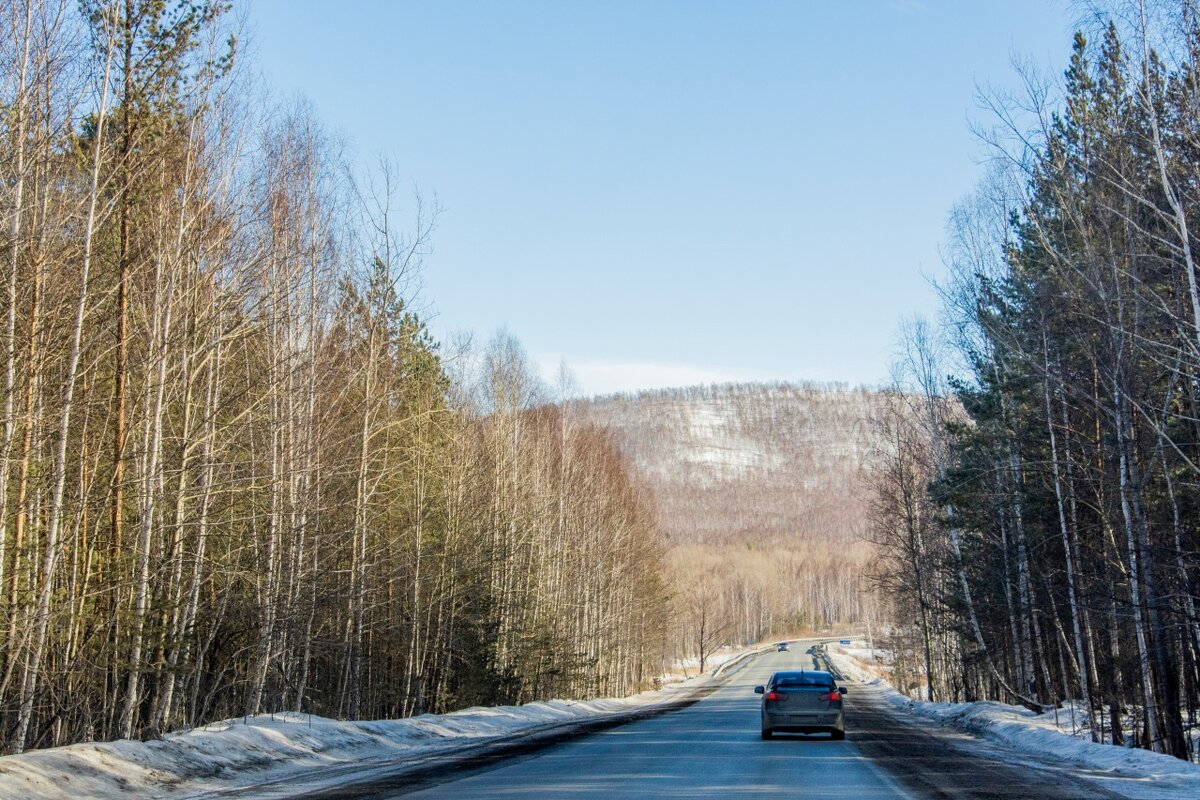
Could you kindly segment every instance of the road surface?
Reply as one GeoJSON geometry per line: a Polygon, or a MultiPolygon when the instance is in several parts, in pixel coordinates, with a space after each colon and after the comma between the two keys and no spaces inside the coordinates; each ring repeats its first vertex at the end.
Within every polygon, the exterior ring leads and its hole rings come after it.
{"type": "Polygon", "coordinates": [[[1046,763],[1018,763],[1018,755],[893,711],[872,689],[847,681],[846,741],[834,742],[825,735],[779,735],[766,742],[759,735],[759,697],[752,690],[777,669],[813,668],[812,642],[796,642],[790,652],[769,652],[752,660],[725,685],[689,707],[560,743],[533,753],[490,763],[385,780],[306,797],[366,800],[456,798],[562,798],[572,800],[599,800],[664,798],[789,797],[854,799],[893,798],[971,798],[978,800],[1029,798],[1096,798],[1119,797],[1078,778],[1077,772],[1046,763]]]}

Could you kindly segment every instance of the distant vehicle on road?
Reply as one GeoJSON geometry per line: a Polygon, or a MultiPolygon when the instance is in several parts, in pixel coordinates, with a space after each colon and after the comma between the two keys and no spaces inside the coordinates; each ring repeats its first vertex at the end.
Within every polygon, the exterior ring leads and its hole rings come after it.
{"type": "Polygon", "coordinates": [[[786,642],[781,642],[777,643],[776,648],[777,646],[777,651],[781,652],[790,651],[789,643],[785,641],[786,642]]]}
{"type": "Polygon", "coordinates": [[[772,674],[766,685],[755,687],[755,692],[763,695],[761,710],[761,739],[770,739],[776,732],[801,733],[829,732],[834,740],[843,740],[845,735],[843,699],[847,689],[838,686],[830,672],[812,670],[782,671],[772,674]]]}

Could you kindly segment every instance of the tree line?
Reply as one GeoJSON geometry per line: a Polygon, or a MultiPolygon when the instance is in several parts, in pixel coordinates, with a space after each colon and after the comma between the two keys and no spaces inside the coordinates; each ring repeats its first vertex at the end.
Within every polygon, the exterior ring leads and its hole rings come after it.
{"type": "Polygon", "coordinates": [[[1121,6],[1100,20],[1094,35],[1076,34],[1059,101],[1031,74],[1021,108],[994,100],[1000,124],[986,134],[997,161],[985,184],[952,215],[944,342],[924,323],[907,327],[907,355],[889,407],[876,418],[879,445],[872,471],[872,536],[879,549],[876,576],[893,608],[897,672],[912,690],[942,701],[997,698],[1042,710],[1068,699],[1079,700],[1091,738],[1195,759],[1200,695],[1200,301],[1193,235],[1200,194],[1200,8],[1186,0],[1160,6],[1121,6]],[[961,365],[949,380],[947,363],[961,365]]]}
{"type": "Polygon", "coordinates": [[[7,752],[80,741],[155,734],[230,716],[288,709],[351,718],[389,717],[492,703],[624,693],[646,685],[661,666],[666,591],[661,576],[661,540],[650,506],[609,437],[551,401],[516,341],[503,333],[486,346],[445,354],[412,306],[412,288],[436,226],[437,210],[419,201],[401,213],[384,170],[377,192],[349,180],[345,155],[304,104],[280,104],[246,79],[229,5],[217,0],[1,0],[0,13],[0,185],[3,330],[0,471],[0,730],[7,752]]]}

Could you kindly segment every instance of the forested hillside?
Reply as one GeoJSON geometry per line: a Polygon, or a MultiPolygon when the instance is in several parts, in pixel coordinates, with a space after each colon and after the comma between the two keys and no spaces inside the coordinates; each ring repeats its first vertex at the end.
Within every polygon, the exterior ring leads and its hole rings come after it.
{"type": "Polygon", "coordinates": [[[864,618],[864,598],[860,578],[870,550],[864,542],[868,504],[861,473],[873,436],[870,420],[880,405],[876,392],[836,386],[781,384],[707,385],[608,397],[571,405],[586,419],[611,431],[620,450],[630,459],[634,473],[653,492],[660,526],[668,536],[680,617],[686,631],[685,650],[697,655],[710,644],[729,640],[750,641],[778,632],[864,618]]]}
{"type": "Polygon", "coordinates": [[[0,749],[10,752],[77,741],[137,736],[260,711],[303,710],[336,717],[376,718],[538,698],[619,695],[644,687],[660,669],[665,605],[659,535],[647,504],[604,433],[568,420],[540,398],[520,346],[507,337],[455,357],[453,373],[407,295],[429,250],[437,209],[394,197],[384,177],[378,193],[351,182],[346,158],[307,107],[275,102],[245,80],[227,3],[93,0],[0,0],[0,701],[0,749]]]}
{"type": "Polygon", "coordinates": [[[954,359],[940,361],[936,337],[920,325],[910,330],[909,385],[922,388],[926,399],[894,402],[880,419],[881,447],[874,477],[873,533],[885,559],[878,572],[900,627],[892,644],[902,661],[896,675],[936,700],[999,698],[1037,708],[1069,698],[1081,700],[1093,738],[1195,758],[1200,700],[1200,304],[1194,235],[1200,223],[1200,19],[1192,2],[1143,5],[1074,40],[1058,99],[1037,80],[1021,104],[996,101],[998,170],[953,216],[946,315],[954,359]],[[945,364],[967,365],[947,384],[945,364]]]}

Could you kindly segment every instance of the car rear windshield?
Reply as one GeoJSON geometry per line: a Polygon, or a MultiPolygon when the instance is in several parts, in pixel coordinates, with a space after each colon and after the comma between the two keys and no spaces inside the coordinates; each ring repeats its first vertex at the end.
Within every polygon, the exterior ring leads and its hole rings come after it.
{"type": "Polygon", "coordinates": [[[774,687],[809,687],[828,688],[832,689],[835,685],[831,675],[821,672],[798,672],[782,673],[774,676],[774,687]]]}
{"type": "Polygon", "coordinates": [[[808,687],[833,688],[833,685],[826,682],[807,679],[788,679],[776,682],[776,687],[782,688],[795,687],[808,687]]]}

